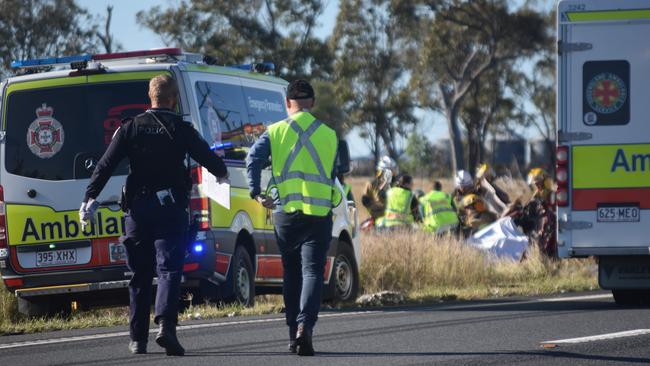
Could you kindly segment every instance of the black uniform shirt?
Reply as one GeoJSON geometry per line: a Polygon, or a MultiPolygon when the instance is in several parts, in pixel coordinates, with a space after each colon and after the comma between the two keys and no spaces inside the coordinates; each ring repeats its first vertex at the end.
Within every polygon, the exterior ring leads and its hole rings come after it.
{"type": "Polygon", "coordinates": [[[128,157],[130,164],[127,191],[131,191],[144,188],[154,191],[170,188],[187,190],[188,176],[184,162],[187,153],[197,162],[217,177],[226,177],[227,169],[221,158],[211,151],[207,142],[201,137],[192,124],[182,120],[181,116],[168,109],[152,109],[137,116],[123,124],[116,132],[109,146],[95,168],[86,191],[84,201],[98,196],[119,163],[124,157],[128,157]],[[151,114],[154,113],[164,125],[173,138],[173,141],[167,133],[151,114]]]}

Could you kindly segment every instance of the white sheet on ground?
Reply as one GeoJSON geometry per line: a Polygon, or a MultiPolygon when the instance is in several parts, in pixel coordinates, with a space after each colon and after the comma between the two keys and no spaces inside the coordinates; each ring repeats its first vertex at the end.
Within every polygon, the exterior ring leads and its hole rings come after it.
{"type": "Polygon", "coordinates": [[[511,217],[506,217],[500,219],[492,224],[477,232],[472,237],[467,240],[469,244],[479,249],[490,253],[501,258],[511,258],[514,260],[520,260],[528,247],[529,243],[528,239],[515,225],[511,217]]]}

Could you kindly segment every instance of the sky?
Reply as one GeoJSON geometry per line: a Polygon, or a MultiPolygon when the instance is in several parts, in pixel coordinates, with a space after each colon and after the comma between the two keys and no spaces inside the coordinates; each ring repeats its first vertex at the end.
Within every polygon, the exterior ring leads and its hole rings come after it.
{"type": "MultiPolygon", "coordinates": [[[[141,10],[147,10],[156,5],[166,8],[178,4],[180,0],[77,0],[78,4],[93,14],[105,15],[107,5],[113,5],[113,20],[111,26],[111,31],[116,42],[121,44],[126,51],[164,47],[166,46],[158,35],[146,28],[140,26],[136,23],[135,14],[141,10]]],[[[448,132],[446,121],[439,115],[429,111],[416,110],[416,117],[420,120],[418,130],[429,138],[429,140],[434,141],[447,138],[448,132]]],[[[319,20],[319,25],[315,33],[317,37],[323,39],[331,33],[334,27],[338,10],[338,0],[326,0],[326,9],[319,20]]],[[[352,131],[347,137],[352,158],[370,155],[370,150],[367,143],[359,137],[358,131],[352,131]]],[[[524,131],[525,136],[531,138],[537,138],[531,131],[524,131]]],[[[514,0],[519,2],[523,0],[514,0]]]]}

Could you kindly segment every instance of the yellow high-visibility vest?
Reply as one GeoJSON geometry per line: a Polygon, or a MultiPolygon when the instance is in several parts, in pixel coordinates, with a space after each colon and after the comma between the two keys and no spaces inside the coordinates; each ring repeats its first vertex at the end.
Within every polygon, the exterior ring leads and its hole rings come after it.
{"type": "Polygon", "coordinates": [[[411,191],[398,187],[394,187],[387,190],[386,209],[383,224],[384,227],[390,227],[413,224],[414,219],[411,210],[411,204],[413,196],[411,191]]]}
{"type": "Polygon", "coordinates": [[[458,217],[452,206],[452,199],[450,195],[440,191],[432,191],[420,198],[420,204],[422,205],[424,217],[423,220],[423,228],[427,231],[438,233],[441,233],[455,229],[459,223],[458,217]]]}
{"type": "Polygon", "coordinates": [[[282,121],[269,126],[268,131],[271,145],[272,171],[274,184],[277,188],[283,210],[288,213],[300,211],[307,215],[320,216],[327,216],[333,207],[337,206],[341,200],[341,192],[334,184],[332,173],[336,158],[338,141],[335,131],[328,127],[308,112],[299,112],[282,121]]]}

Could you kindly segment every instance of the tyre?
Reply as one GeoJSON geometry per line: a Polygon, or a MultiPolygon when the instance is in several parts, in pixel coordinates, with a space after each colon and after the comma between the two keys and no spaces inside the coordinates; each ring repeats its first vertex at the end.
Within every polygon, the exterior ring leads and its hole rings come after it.
{"type": "Polygon", "coordinates": [[[62,316],[66,316],[70,315],[72,309],[70,300],[66,298],[46,297],[23,298],[19,297],[17,298],[18,310],[19,312],[29,317],[39,317],[62,316]]]}
{"type": "Polygon", "coordinates": [[[334,260],[330,281],[326,290],[326,299],[336,302],[347,302],[356,300],[359,288],[359,275],[354,253],[350,245],[344,242],[338,242],[338,247],[337,254],[334,260]]]}
{"type": "Polygon", "coordinates": [[[227,300],[233,302],[237,302],[245,306],[249,307],[254,305],[255,295],[254,270],[250,256],[243,246],[237,246],[232,261],[230,272],[228,278],[229,284],[232,290],[231,295],[227,300]]]}
{"type": "Polygon", "coordinates": [[[638,306],[645,305],[647,306],[650,302],[650,290],[612,290],[613,297],[617,305],[626,306],[638,306]]]}

